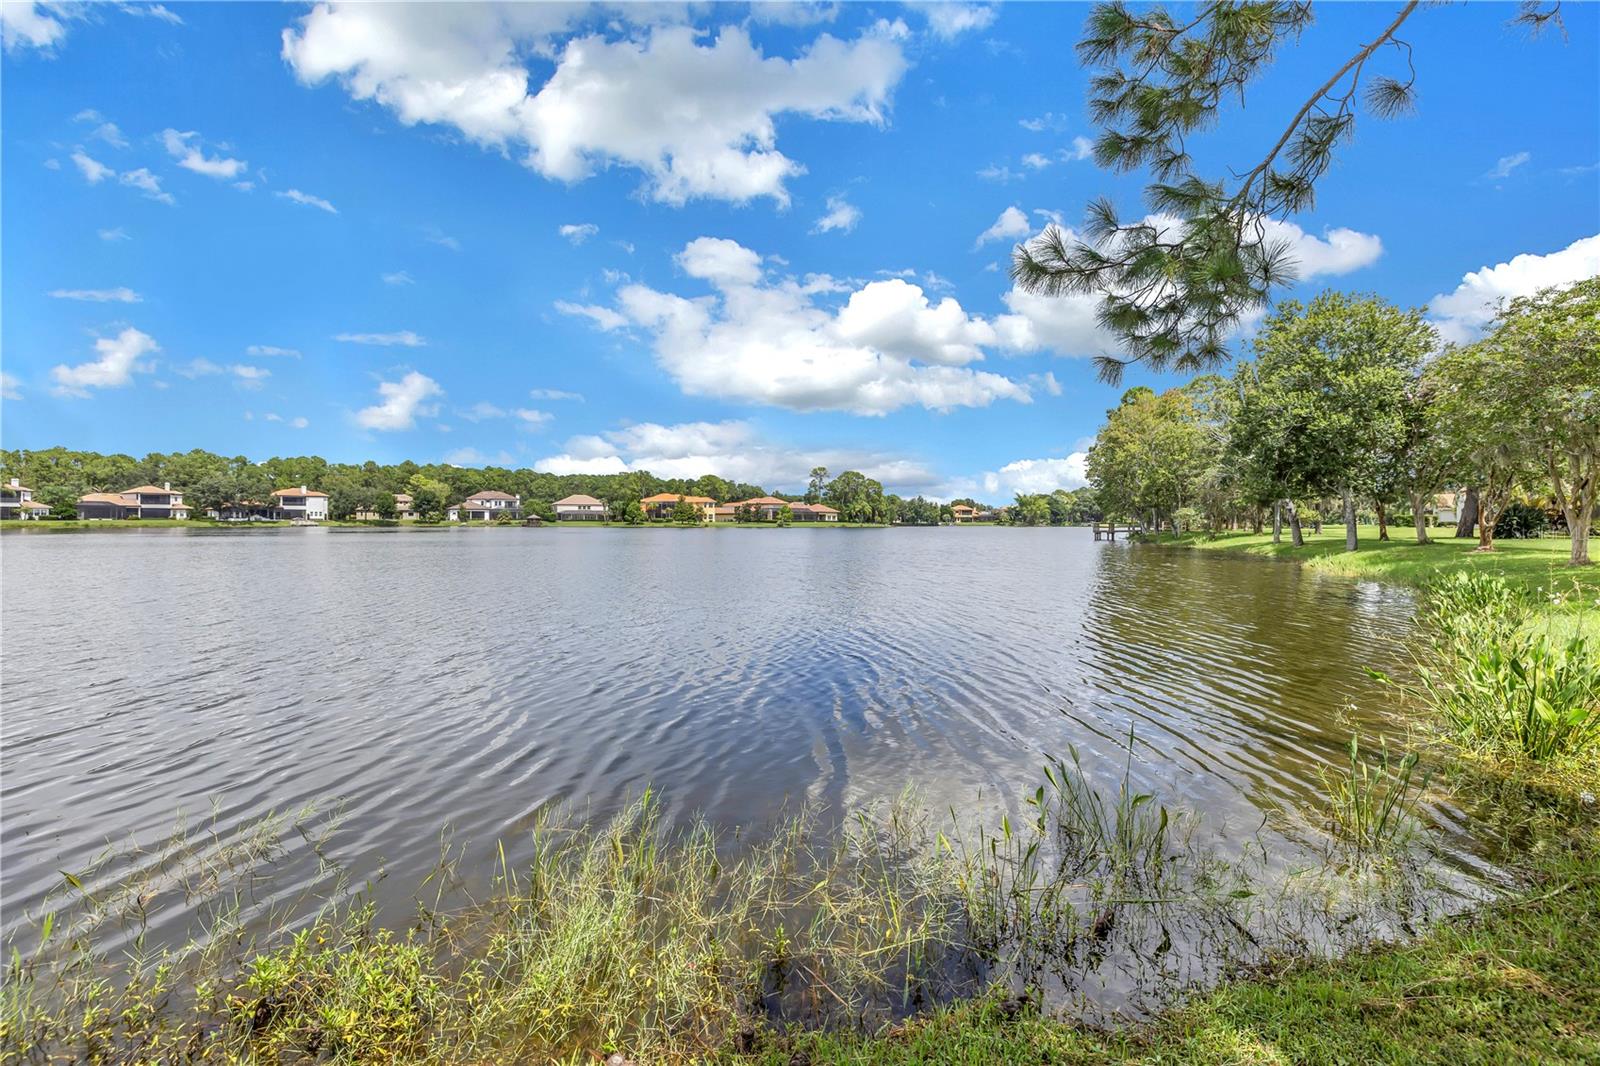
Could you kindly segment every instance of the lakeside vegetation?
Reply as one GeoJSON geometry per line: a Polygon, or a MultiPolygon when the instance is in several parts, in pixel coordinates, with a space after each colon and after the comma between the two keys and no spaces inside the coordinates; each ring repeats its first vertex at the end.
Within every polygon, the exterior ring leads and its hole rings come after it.
{"type": "Polygon", "coordinates": [[[1108,414],[1085,463],[1098,506],[1110,517],[1137,520],[1148,530],[1223,532],[1243,527],[1259,534],[1270,521],[1273,539],[1303,544],[1306,529],[1334,519],[1343,527],[1347,552],[1359,549],[1359,516],[1373,515],[1379,540],[1389,540],[1393,523],[1405,520],[1419,545],[1432,539],[1431,520],[1442,494],[1458,533],[1478,533],[1477,549],[1491,553],[1500,539],[1562,533],[1572,567],[1590,566],[1588,544],[1600,496],[1600,277],[1509,302],[1483,341],[1445,348],[1420,309],[1403,310],[1377,297],[1325,292],[1309,303],[1281,302],[1250,343],[1254,358],[1240,360],[1229,377],[1207,374],[1160,394],[1143,387],[1130,389],[1108,414]]]}

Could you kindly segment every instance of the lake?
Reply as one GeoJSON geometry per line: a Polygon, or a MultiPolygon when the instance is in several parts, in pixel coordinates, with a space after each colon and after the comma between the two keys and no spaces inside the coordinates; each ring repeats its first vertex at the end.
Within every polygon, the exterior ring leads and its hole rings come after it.
{"type": "MultiPolygon", "coordinates": [[[[838,813],[919,786],[930,809],[998,814],[1038,782],[1043,758],[1076,745],[1090,774],[1115,788],[1133,729],[1132,778],[1167,803],[1200,812],[1205,832],[1220,842],[1263,833],[1279,846],[1312,841],[1320,824],[1318,767],[1341,762],[1351,731],[1382,735],[1381,696],[1361,668],[1396,666],[1414,603],[1407,592],[1223,554],[1093,542],[1087,529],[312,529],[7,534],[3,544],[3,894],[8,929],[40,909],[45,893],[109,844],[156,848],[179,823],[224,829],[311,803],[342,814],[332,850],[353,881],[398,905],[438,861],[442,831],[464,851],[463,869],[487,868],[501,840],[514,862],[538,811],[560,801],[603,816],[655,786],[675,818],[699,812],[723,826],[762,826],[808,799],[838,813]]],[[[305,855],[284,865],[275,899],[328,874],[305,855]]]]}

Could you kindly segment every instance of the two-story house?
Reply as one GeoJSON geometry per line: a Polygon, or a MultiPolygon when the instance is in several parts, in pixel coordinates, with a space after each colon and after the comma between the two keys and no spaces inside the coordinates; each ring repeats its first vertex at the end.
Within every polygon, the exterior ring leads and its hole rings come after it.
{"type": "Polygon", "coordinates": [[[678,503],[682,501],[695,508],[702,522],[710,522],[714,520],[717,506],[716,501],[709,497],[693,495],[682,495],[670,493],[661,493],[641,499],[641,506],[648,519],[671,519],[674,515],[678,503]]]}
{"type": "Polygon", "coordinates": [[[790,506],[788,501],[769,496],[763,496],[736,502],[733,506],[737,509],[736,513],[743,518],[764,521],[774,521],[783,508],[790,506]]]}
{"type": "Polygon", "coordinates": [[[47,517],[50,511],[49,506],[32,500],[33,490],[21,484],[19,478],[10,478],[6,484],[0,486],[0,519],[14,519],[27,520],[47,517]]]}
{"type": "Polygon", "coordinates": [[[603,502],[591,496],[580,494],[575,494],[556,501],[553,505],[558,521],[604,521],[607,516],[607,508],[603,502]]]}
{"type": "Polygon", "coordinates": [[[321,521],[329,517],[329,497],[327,493],[312,490],[303,485],[296,488],[277,489],[272,492],[275,515],[279,519],[321,521]]]}
{"type": "Polygon", "coordinates": [[[169,482],[160,487],[143,485],[118,493],[90,493],[80,497],[77,509],[79,518],[93,520],[120,519],[186,519],[190,516],[181,491],[172,490],[169,482]]]}
{"type": "Polygon", "coordinates": [[[493,490],[485,490],[476,493],[460,503],[447,508],[447,518],[452,521],[491,521],[501,514],[507,514],[519,520],[522,513],[519,496],[493,490]]]}

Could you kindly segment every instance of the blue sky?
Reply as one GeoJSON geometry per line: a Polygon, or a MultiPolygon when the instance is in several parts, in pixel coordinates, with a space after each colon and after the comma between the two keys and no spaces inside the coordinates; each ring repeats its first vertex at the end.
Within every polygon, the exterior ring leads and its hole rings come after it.
{"type": "MultiPolygon", "coordinates": [[[[135,453],[199,448],[254,457],[317,453],[333,460],[492,462],[560,471],[646,469],[664,476],[722,475],[793,490],[813,463],[864,469],[898,492],[1000,497],[1078,483],[1082,449],[1121,390],[1097,383],[1088,357],[1109,349],[1087,303],[1013,294],[1004,272],[1011,246],[1055,218],[1071,227],[1099,194],[1141,214],[1141,175],[1111,175],[1084,158],[1086,77],[1071,52],[1087,8],[1079,5],[629,6],[7,5],[3,9],[3,398],[0,440],[7,448],[64,446],[135,453]]],[[[1422,8],[1405,27],[1417,65],[1420,111],[1398,122],[1363,117],[1309,212],[1282,231],[1300,250],[1303,295],[1331,285],[1429,306],[1446,337],[1471,337],[1499,298],[1600,271],[1600,9],[1568,5],[1566,33],[1532,41],[1506,25],[1512,5],[1422,8]]],[[[1311,90],[1392,16],[1386,5],[1325,5],[1311,31],[1194,149],[1209,169],[1253,165],[1311,90]]],[[[1176,384],[1134,372],[1126,383],[1176,384]]]]}

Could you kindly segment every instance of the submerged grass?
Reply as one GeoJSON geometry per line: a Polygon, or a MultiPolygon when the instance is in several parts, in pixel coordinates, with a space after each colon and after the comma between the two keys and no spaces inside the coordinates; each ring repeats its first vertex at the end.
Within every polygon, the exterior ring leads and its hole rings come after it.
{"type": "Polygon", "coordinates": [[[1392,761],[1386,743],[1382,746],[1376,763],[1361,757],[1358,738],[1353,735],[1348,746],[1349,770],[1335,771],[1324,768],[1322,774],[1324,787],[1329,799],[1329,818],[1334,835],[1354,848],[1358,858],[1387,853],[1403,847],[1414,837],[1418,828],[1415,811],[1418,797],[1428,786],[1428,774],[1417,775],[1419,755],[1412,751],[1392,761]]]}

